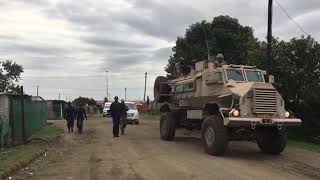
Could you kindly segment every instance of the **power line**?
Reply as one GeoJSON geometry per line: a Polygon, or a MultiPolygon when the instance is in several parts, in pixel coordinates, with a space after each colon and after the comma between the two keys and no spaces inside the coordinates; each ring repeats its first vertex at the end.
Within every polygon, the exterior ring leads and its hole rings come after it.
{"type": "Polygon", "coordinates": [[[305,34],[309,36],[310,36],[302,27],[301,25],[300,27],[300,24],[294,20],[295,19],[291,17],[288,13],[283,7],[277,0],[275,0],[275,1],[279,7],[285,14],[288,18],[292,20],[299,29],[305,34]]]}
{"type": "MultiPolygon", "coordinates": [[[[22,79],[60,79],[83,78],[105,78],[105,75],[81,75],[77,76],[30,76],[22,77],[22,79]]],[[[143,77],[146,75],[142,74],[110,74],[110,76],[139,76],[143,77]]],[[[158,76],[161,74],[147,74],[149,75],[154,76],[158,76]]]]}

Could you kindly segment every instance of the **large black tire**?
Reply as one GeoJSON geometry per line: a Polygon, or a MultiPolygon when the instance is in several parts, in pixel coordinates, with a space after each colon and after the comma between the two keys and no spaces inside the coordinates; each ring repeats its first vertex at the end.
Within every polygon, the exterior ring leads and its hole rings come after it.
{"type": "Polygon", "coordinates": [[[258,131],[257,144],[261,151],[265,153],[278,155],[279,154],[283,152],[286,147],[287,141],[287,133],[286,129],[278,130],[277,128],[263,127],[265,128],[258,129],[258,131]]]}
{"type": "Polygon", "coordinates": [[[203,146],[205,150],[208,154],[218,156],[222,156],[225,152],[228,145],[228,139],[227,130],[225,126],[224,128],[223,120],[220,116],[214,115],[213,116],[207,117],[204,121],[202,125],[201,132],[201,139],[203,146]]]}
{"type": "Polygon", "coordinates": [[[160,133],[161,139],[166,141],[170,141],[174,140],[175,135],[176,125],[175,113],[171,112],[166,112],[161,115],[160,122],[160,133]]]}

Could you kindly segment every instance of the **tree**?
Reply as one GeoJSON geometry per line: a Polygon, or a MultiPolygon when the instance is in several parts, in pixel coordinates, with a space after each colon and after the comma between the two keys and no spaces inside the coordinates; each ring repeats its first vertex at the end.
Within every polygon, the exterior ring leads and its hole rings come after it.
{"type": "Polygon", "coordinates": [[[77,98],[72,102],[77,106],[81,106],[88,105],[94,106],[96,105],[96,101],[92,98],[82,97],[81,96],[77,98]]]}
{"type": "Polygon", "coordinates": [[[17,83],[20,79],[21,73],[23,73],[23,67],[10,60],[5,60],[7,61],[0,61],[0,92],[14,93],[18,94],[20,91],[20,87],[14,83],[17,83]]]}
{"type": "Polygon", "coordinates": [[[289,42],[281,41],[275,41],[273,44],[273,58],[272,69],[275,76],[275,85],[282,95],[285,101],[286,101],[287,109],[293,110],[298,117],[303,119],[304,129],[307,136],[310,134],[320,134],[320,125],[319,121],[320,109],[320,94],[318,93],[320,90],[320,45],[310,37],[301,37],[300,39],[292,38],[289,42]]]}
{"type": "Polygon", "coordinates": [[[175,76],[175,63],[181,63],[181,65],[190,65],[193,59],[200,61],[208,58],[208,51],[206,43],[206,39],[208,40],[209,52],[211,56],[214,56],[221,52],[228,63],[241,64],[253,64],[256,60],[260,48],[260,42],[254,37],[252,28],[247,26],[243,26],[239,24],[238,19],[232,18],[228,16],[219,16],[214,18],[212,22],[203,21],[190,25],[185,34],[184,37],[178,37],[175,46],[171,49],[174,53],[169,59],[168,64],[165,69],[171,76],[175,76]]]}

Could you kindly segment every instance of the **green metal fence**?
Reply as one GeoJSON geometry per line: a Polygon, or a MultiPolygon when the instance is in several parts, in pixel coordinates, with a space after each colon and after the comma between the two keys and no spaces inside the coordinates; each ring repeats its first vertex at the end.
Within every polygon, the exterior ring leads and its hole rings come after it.
{"type": "Polygon", "coordinates": [[[45,125],[46,121],[47,114],[47,110],[45,102],[39,101],[32,101],[28,99],[24,99],[24,129],[23,126],[22,111],[21,98],[16,97],[11,100],[12,104],[12,108],[13,128],[13,138],[14,142],[18,143],[23,141],[23,136],[24,136],[23,132],[25,132],[25,138],[27,138],[33,134],[36,131],[40,129],[45,125]]]}
{"type": "Polygon", "coordinates": [[[3,148],[7,141],[10,133],[9,121],[6,116],[0,116],[0,148],[3,148]]]}

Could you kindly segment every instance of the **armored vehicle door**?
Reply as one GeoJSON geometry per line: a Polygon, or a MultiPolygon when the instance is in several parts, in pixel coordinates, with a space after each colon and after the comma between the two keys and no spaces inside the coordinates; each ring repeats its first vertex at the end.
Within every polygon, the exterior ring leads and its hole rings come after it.
{"type": "Polygon", "coordinates": [[[203,89],[202,95],[204,96],[215,97],[224,94],[224,88],[225,90],[224,83],[224,77],[221,69],[217,69],[217,70],[206,72],[203,78],[203,87],[207,87],[203,89]]]}

